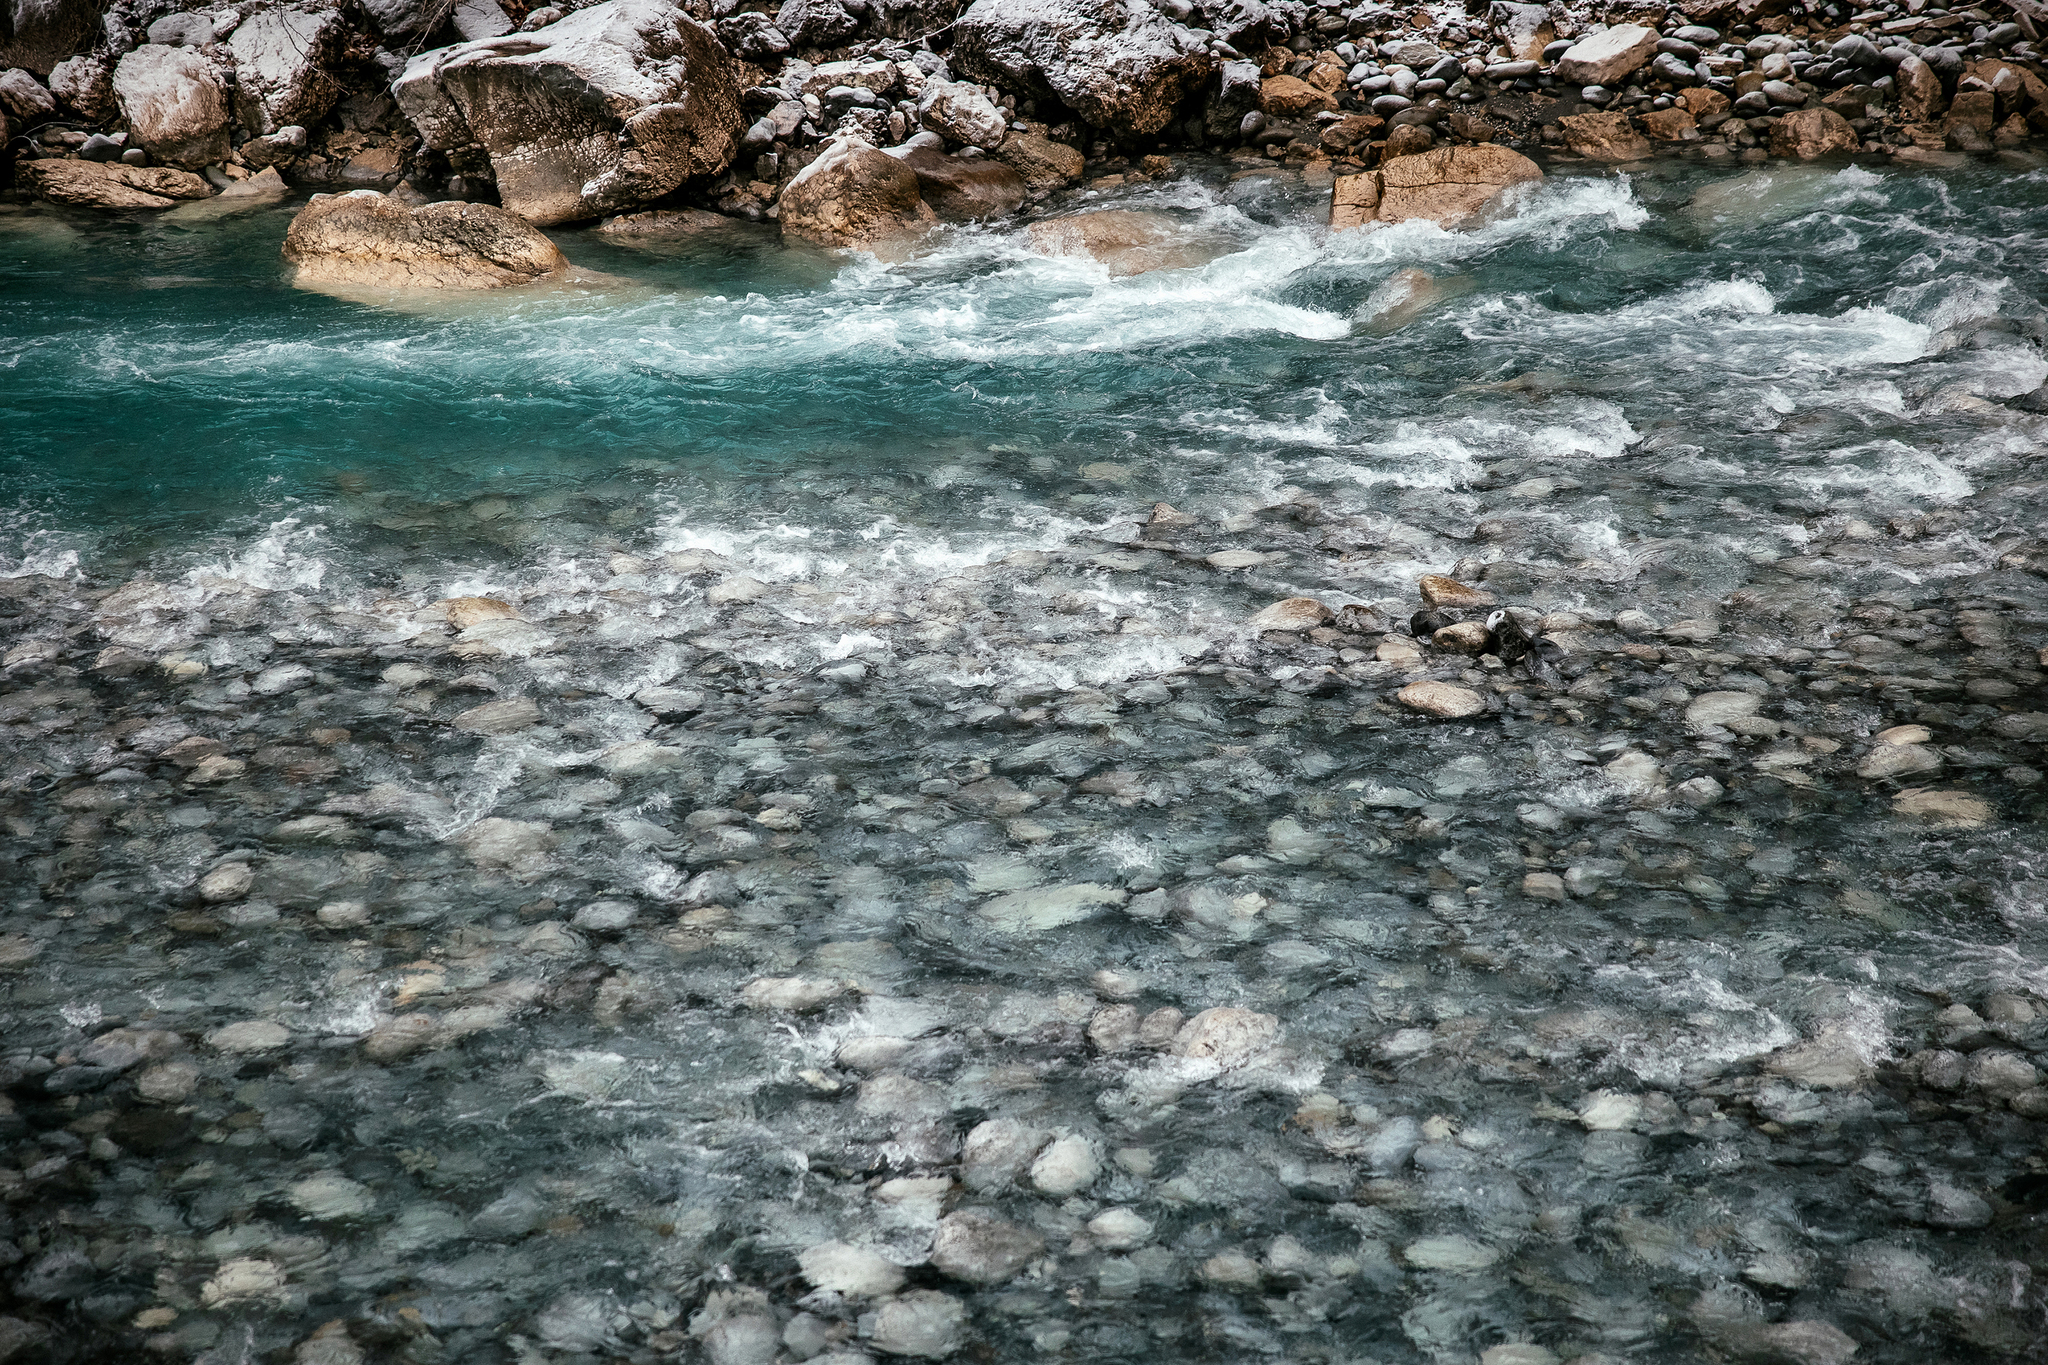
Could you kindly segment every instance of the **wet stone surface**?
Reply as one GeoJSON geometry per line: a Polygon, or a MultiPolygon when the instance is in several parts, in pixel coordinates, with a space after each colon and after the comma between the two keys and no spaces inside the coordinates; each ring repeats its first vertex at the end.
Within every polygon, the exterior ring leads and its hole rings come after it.
{"type": "MultiPolygon", "coordinates": [[[[420,411],[470,415],[478,353],[564,372],[574,404],[613,409],[603,452],[556,391],[500,376],[537,455],[422,470],[309,429],[306,464],[256,462],[212,505],[114,524],[90,479],[62,482],[40,409],[0,411],[48,455],[10,525],[0,670],[0,1276],[0,1350],[23,1360],[534,1362],[926,1359],[1136,1361],[2024,1361],[2039,1349],[2048,1105],[2041,423],[2040,208],[2029,184],[1817,170],[1794,179],[1557,180],[1506,224],[1325,243],[1288,187],[1218,179],[1133,196],[1237,242],[1211,267],[1116,282],[979,232],[902,268],[847,265],[831,284],[534,315],[344,320],[349,359],[276,359],[302,322],[251,319],[200,378],[141,328],[120,337],[138,366],[176,379],[214,449],[268,429],[232,403],[250,347],[358,404],[403,385],[420,411]],[[802,365],[701,379],[720,404],[801,381],[857,419],[928,397],[953,426],[864,457],[790,433],[756,463],[688,454],[677,374],[616,329],[680,310],[716,345],[779,331],[802,365]],[[1390,272],[1415,267],[1459,282],[1432,311],[1383,336],[1355,315],[1390,272]],[[1486,652],[1494,602],[1557,649],[1554,679],[1486,652]],[[1479,633],[1412,633],[1420,577],[1479,633]]],[[[25,385],[94,351],[64,324],[19,354],[25,385]]],[[[25,244],[53,273],[72,245],[25,244]]]]}

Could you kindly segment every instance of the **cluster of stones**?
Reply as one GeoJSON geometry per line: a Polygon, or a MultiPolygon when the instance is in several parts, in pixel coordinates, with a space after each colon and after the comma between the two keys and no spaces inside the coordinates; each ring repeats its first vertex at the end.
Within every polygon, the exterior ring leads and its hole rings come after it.
{"type": "MultiPolygon", "coordinates": [[[[305,2],[164,14],[128,1],[101,17],[81,0],[24,10],[0,49],[0,116],[15,133],[17,187],[53,201],[107,208],[162,208],[222,190],[380,190],[412,205],[445,198],[492,200],[541,227],[681,201],[752,219],[784,217],[784,196],[796,190],[790,232],[827,245],[870,245],[932,225],[1010,213],[1084,177],[1167,174],[1173,150],[1241,148],[1355,177],[1395,158],[1446,146],[1547,144],[1604,161],[1634,162],[1663,145],[1708,158],[1888,153],[1926,158],[2015,146],[2048,119],[2033,20],[2026,11],[1784,4],[1738,13],[1713,4],[1651,18],[1503,2],[1460,22],[1368,4],[1232,3],[1101,8],[1030,0],[900,0],[889,5],[789,0],[776,10],[715,0],[610,0],[588,7],[386,1],[358,12],[305,2]]],[[[1433,183],[1506,185],[1529,177],[1496,162],[1429,169],[1433,183]]],[[[1393,212],[1378,181],[1351,186],[1339,221],[1385,221],[1393,212]]]]}
{"type": "MultiPolygon", "coordinates": [[[[9,868],[0,968],[28,1027],[0,1055],[0,1235],[19,1243],[0,1343],[31,1360],[67,1329],[167,1360],[201,1359],[248,1327],[262,1349],[306,1365],[485,1354],[512,1332],[552,1354],[860,1365],[1109,1336],[1118,1318],[1230,1326],[1246,1306],[1321,1337],[1332,1304],[1379,1310],[1534,1282],[1545,1304],[1582,1293],[1544,1268],[1611,1240],[1636,1275],[1678,1294],[1667,1330],[1741,1360],[1843,1361],[1881,1333],[1970,1341],[1992,1358],[2023,1358],[2027,1319],[1972,1288],[2011,1264],[1997,1239],[1941,1241],[2019,1218],[2048,1105],[2048,1002],[2017,987],[1928,1000],[1892,1055],[1861,1032],[1853,994],[1823,977],[1803,1035],[1723,1036],[1716,1004],[1561,1007],[1551,964],[1516,960],[1524,920],[1555,921],[1619,974],[1696,985],[1698,968],[1671,944],[1781,886],[1828,898],[1813,935],[1900,914],[1853,869],[1824,873],[1774,839],[1798,803],[1867,799],[1894,825],[1900,876],[1926,875],[1942,840],[2026,809],[2047,729],[2034,614],[1936,587],[1925,606],[1865,599],[1796,648],[1756,604],[1660,623],[1641,604],[1548,611],[1528,624],[1570,644],[1563,688],[1513,679],[1472,618],[1417,635],[1389,622],[1413,606],[1484,613],[1515,602],[1516,563],[1470,561],[1416,583],[1417,603],[1287,597],[1219,626],[1220,659],[1108,690],[947,686],[923,656],[748,665],[791,628],[778,602],[909,642],[962,622],[995,639],[1028,599],[1077,636],[1118,627],[1074,601],[1093,575],[1255,581],[1288,556],[1359,551],[1375,521],[1288,501],[1226,519],[1157,506],[1126,537],[1016,554],[893,600],[888,616],[708,553],[612,543],[603,602],[690,621],[685,669],[623,696],[583,687],[614,669],[577,596],[380,597],[375,604],[150,579],[0,579],[20,640],[0,656],[10,772],[0,813],[23,856],[9,868]],[[1102,830],[1241,809],[1281,743],[1418,728],[1485,730],[1420,791],[1387,773],[1298,785],[1287,811],[1176,870],[1045,876],[1017,851],[1085,845],[1102,830]],[[1704,1195],[1652,1212],[1603,1192],[1673,1150],[1860,1192],[1889,1222],[1851,1245],[1769,1220],[1767,1191],[1705,1275],[1633,1249],[1699,1243],[1729,1212],[1704,1195]],[[1542,743],[1553,721],[1596,748],[1560,760],[1583,773],[1512,803],[1514,871],[1434,858],[1488,780],[1484,748],[1542,743]],[[1741,1054],[1658,1085],[1631,1085],[1601,1059],[1672,1029],[1741,1054]],[[459,815],[459,773],[510,757],[518,777],[482,819],[459,815]],[[154,653],[138,643],[206,592],[205,646],[154,653]],[[1525,984],[1536,1004],[1482,1013],[1449,1005],[1475,978],[1525,984]],[[620,885],[622,848],[674,863],[668,890],[620,885]],[[1467,1217],[1455,1192],[1506,1182],[1514,1217],[1467,1217]],[[631,1162],[557,1148],[564,1126],[630,1142],[631,1162]],[[1597,785],[1613,812],[1590,819],[1550,787],[1597,785]],[[308,1008],[315,988],[374,1002],[354,1018],[308,1008]],[[916,904],[916,933],[846,930],[916,904]],[[211,983],[203,1000],[156,991],[167,971],[211,983]],[[255,967],[287,954],[319,968],[274,981],[255,967]],[[1209,1143],[1210,1102],[1248,1131],[1209,1143]],[[1105,953],[1074,975],[1061,943],[1105,953]],[[634,1278],[554,1273],[614,1261],[634,1278]],[[81,970],[108,1012],[75,1005],[81,970]],[[1769,1314],[1753,1295],[1810,1293],[1769,1314]],[[1157,940],[1130,962],[1107,944],[1157,940]]],[[[1485,1365],[1601,1359],[1607,1326],[1554,1326],[1541,1308],[1542,1340],[1486,1341],[1485,1365]]],[[[1992,591],[2041,562],[2027,543],[1975,585],[1992,591]]],[[[497,526],[540,504],[494,497],[460,511],[497,526]]],[[[1857,524],[1816,553],[1886,534],[1857,524]]]]}

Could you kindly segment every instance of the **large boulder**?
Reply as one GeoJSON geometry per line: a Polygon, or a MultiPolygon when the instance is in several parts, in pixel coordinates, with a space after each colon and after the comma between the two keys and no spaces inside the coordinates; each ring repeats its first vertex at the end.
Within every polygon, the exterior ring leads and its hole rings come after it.
{"type": "Polygon", "coordinates": [[[243,122],[251,131],[266,135],[288,125],[311,126],[327,113],[338,97],[341,87],[324,69],[334,65],[347,34],[347,24],[336,10],[281,7],[258,12],[238,25],[226,43],[236,65],[236,103],[243,122]]]}
{"type": "Polygon", "coordinates": [[[169,209],[181,201],[208,198],[215,192],[205,179],[189,172],[165,167],[137,167],[120,163],[62,159],[20,161],[15,168],[18,186],[41,199],[63,204],[100,209],[169,209]]]}
{"type": "Polygon", "coordinates": [[[1579,85],[1613,85],[1652,59],[1656,54],[1660,35],[1656,30],[1639,25],[1624,24],[1611,27],[1578,40],[1557,60],[1556,75],[1561,82],[1579,85]]]}
{"type": "Polygon", "coordinates": [[[825,246],[871,249],[919,235],[937,223],[937,217],[921,197],[918,173],[910,166],[854,136],[839,137],[785,186],[779,200],[778,220],[784,233],[825,246]]]}
{"type": "Polygon", "coordinates": [[[1332,228],[1356,228],[1370,222],[1394,223],[1417,218],[1433,220],[1448,228],[1464,226],[1478,217],[1512,186],[1543,180],[1543,172],[1533,161],[1494,143],[1442,148],[1389,160],[1376,171],[1339,178],[1333,190],[1332,228]]]}
{"type": "Polygon", "coordinates": [[[967,76],[1057,98],[1091,124],[1124,133],[1153,134],[1172,121],[1178,104],[1205,84],[1215,60],[1199,36],[1139,0],[977,0],[956,24],[949,61],[967,76]]]}
{"type": "Polygon", "coordinates": [[[59,62],[90,46],[100,28],[103,5],[99,0],[0,0],[0,68],[22,67],[40,76],[47,76],[59,62]]]}
{"type": "Polygon", "coordinates": [[[195,168],[224,161],[230,149],[230,112],[227,91],[210,63],[195,49],[146,43],[122,56],[112,78],[115,97],[130,127],[133,143],[142,146],[154,160],[174,166],[195,168]]]}
{"type": "Polygon", "coordinates": [[[636,207],[670,192],[687,180],[722,170],[733,158],[745,125],[734,61],[713,32],[667,0],[607,0],[539,30],[439,49],[413,58],[392,91],[428,146],[445,152],[479,146],[490,156],[503,205],[536,224],[563,223],[636,207]]]}
{"type": "Polygon", "coordinates": [[[1771,129],[1770,150],[1775,155],[1809,161],[1827,155],[1856,152],[1861,149],[1861,138],[1840,114],[1825,108],[1807,108],[1784,115],[1771,129]]]}
{"type": "Polygon", "coordinates": [[[980,221],[1015,213],[1027,197],[1027,184],[1015,170],[991,158],[947,156],[940,148],[928,145],[889,150],[916,174],[920,196],[942,222],[980,221]]]}
{"type": "Polygon", "coordinates": [[[316,195],[294,219],[286,235],[281,255],[297,268],[297,283],[410,288],[494,288],[528,283],[567,268],[569,264],[549,238],[515,214],[493,205],[447,201],[411,208],[374,190],[360,190],[341,195],[316,195]]]}

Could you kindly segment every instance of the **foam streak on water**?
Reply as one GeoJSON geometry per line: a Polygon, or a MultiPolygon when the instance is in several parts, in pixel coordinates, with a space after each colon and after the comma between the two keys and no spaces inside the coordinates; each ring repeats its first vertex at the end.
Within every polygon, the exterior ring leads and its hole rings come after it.
{"type": "Polygon", "coordinates": [[[2048,1057],[2047,703],[2044,183],[2035,175],[1670,165],[1636,176],[1557,175],[1478,229],[1328,234],[1317,190],[1235,164],[1077,201],[1168,214],[1186,234],[1186,263],[1135,277],[1034,254],[1016,224],[949,229],[896,263],[795,250],[748,224],[638,249],[567,231],[565,252],[615,284],[468,298],[338,299],[284,289],[272,266],[288,207],[185,226],[18,209],[0,215],[0,757],[0,1280],[40,1359],[859,1364],[917,1352],[999,1362],[1291,1361],[1369,1365],[1692,1359],[2018,1362],[2039,1357],[2048,1057]],[[1417,578],[1472,583],[1562,650],[1547,678],[1410,635],[1417,578]],[[1434,721],[1398,700],[1418,681],[1466,689],[1479,711],[1434,721]],[[1333,615],[1274,623],[1252,613],[1304,595],[1333,615]]]}

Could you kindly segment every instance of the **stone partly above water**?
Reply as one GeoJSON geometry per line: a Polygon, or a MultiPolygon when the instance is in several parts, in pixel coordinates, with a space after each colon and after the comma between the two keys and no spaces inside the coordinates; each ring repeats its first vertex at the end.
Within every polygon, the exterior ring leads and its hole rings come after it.
{"type": "Polygon", "coordinates": [[[167,167],[140,167],[117,163],[47,159],[21,162],[15,172],[20,185],[38,196],[56,203],[103,209],[162,209],[175,207],[179,202],[210,198],[216,191],[199,175],[167,167]]]}
{"type": "Polygon", "coordinates": [[[1030,225],[1027,238],[1034,249],[1049,256],[1090,258],[1108,268],[1111,276],[1129,276],[1164,269],[1176,269],[1203,263],[1216,252],[1189,238],[1181,224],[1167,215],[1143,210],[1107,209],[1048,219],[1030,225]]]}
{"type": "Polygon", "coordinates": [[[1358,228],[1372,222],[1394,223],[1419,218],[1433,220],[1452,228],[1470,225],[1515,185],[1542,181],[1544,173],[1532,160],[1506,148],[1485,144],[1473,146],[1441,148],[1389,160],[1379,169],[1337,179],[1333,188],[1332,229],[1358,228]]]}
{"type": "Polygon", "coordinates": [[[448,202],[412,208],[372,190],[337,196],[318,195],[293,219],[282,248],[283,257],[296,268],[298,283],[403,288],[456,289],[495,288],[529,283],[566,269],[569,263],[550,239],[516,215],[497,206],[448,202]]]}
{"type": "Polygon", "coordinates": [[[936,224],[938,218],[922,198],[918,173],[905,161],[889,155],[857,137],[839,139],[794,178],[783,193],[779,220],[784,233],[824,246],[868,249],[911,240],[936,224]]]}

